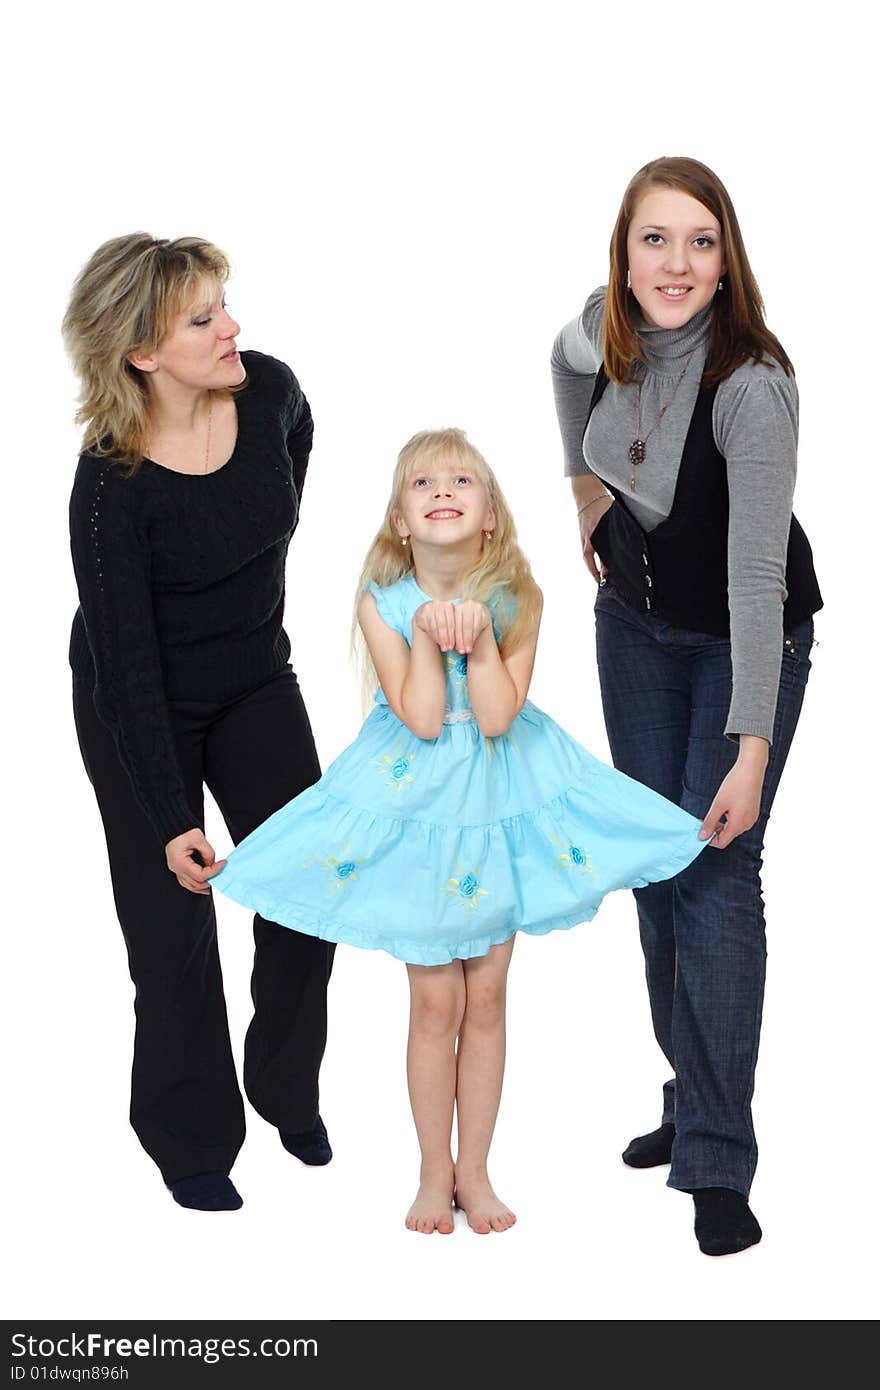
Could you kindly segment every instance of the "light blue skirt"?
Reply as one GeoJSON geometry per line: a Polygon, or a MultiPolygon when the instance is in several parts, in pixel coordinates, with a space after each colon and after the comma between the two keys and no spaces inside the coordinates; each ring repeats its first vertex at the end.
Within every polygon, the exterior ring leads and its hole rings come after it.
{"type": "Polygon", "coordinates": [[[211,886],[268,919],[317,938],[385,951],[410,964],[433,965],[479,956],[517,931],[540,935],[591,920],[606,892],[670,878],[691,863],[707,844],[697,838],[700,822],[675,804],[598,760],[528,700],[506,734],[486,739],[472,718],[446,724],[436,740],[418,739],[384,703],[374,707],[355,741],[332,763],[322,778],[263,823],[234,850],[211,886]]]}

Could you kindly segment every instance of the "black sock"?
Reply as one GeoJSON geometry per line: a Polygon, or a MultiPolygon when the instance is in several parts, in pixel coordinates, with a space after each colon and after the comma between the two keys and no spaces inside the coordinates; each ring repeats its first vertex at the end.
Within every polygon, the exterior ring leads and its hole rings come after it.
{"type": "Polygon", "coordinates": [[[175,1201],[183,1207],[205,1211],[236,1210],[242,1207],[243,1201],[227,1174],[222,1172],[210,1172],[179,1179],[169,1185],[175,1201]]]}
{"type": "Polygon", "coordinates": [[[762,1232],[743,1195],[731,1189],[711,1187],[693,1191],[695,1210],[695,1232],[701,1252],[708,1255],[722,1255],[734,1253],[748,1248],[761,1240],[762,1232]]]}
{"type": "Polygon", "coordinates": [[[319,1114],[311,1129],[301,1133],[279,1132],[284,1148],[309,1166],[323,1166],[332,1160],[332,1151],[326,1129],[319,1114]]]}
{"type": "Polygon", "coordinates": [[[646,1135],[638,1136],[632,1140],[622,1155],[623,1161],[629,1166],[636,1168],[647,1168],[671,1163],[672,1142],[675,1136],[675,1126],[671,1123],[664,1123],[656,1130],[646,1135]]]}

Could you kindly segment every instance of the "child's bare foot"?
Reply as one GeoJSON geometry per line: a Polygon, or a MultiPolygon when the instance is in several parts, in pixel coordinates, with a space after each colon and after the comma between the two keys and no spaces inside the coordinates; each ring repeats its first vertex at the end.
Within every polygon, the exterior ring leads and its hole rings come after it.
{"type": "Polygon", "coordinates": [[[433,1233],[450,1234],[454,1229],[452,1206],[454,1173],[451,1166],[447,1171],[423,1175],[417,1195],[407,1215],[405,1224],[408,1229],[427,1234],[433,1233]]]}
{"type": "Polygon", "coordinates": [[[516,1221],[516,1215],[496,1196],[485,1172],[466,1174],[456,1167],[454,1197],[456,1205],[466,1213],[470,1228],[479,1234],[487,1234],[493,1231],[502,1232],[510,1228],[516,1221]]]}

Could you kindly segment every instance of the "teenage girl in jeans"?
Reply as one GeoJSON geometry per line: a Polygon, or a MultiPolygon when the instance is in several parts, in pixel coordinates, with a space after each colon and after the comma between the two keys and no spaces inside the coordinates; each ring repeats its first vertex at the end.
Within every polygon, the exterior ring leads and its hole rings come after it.
{"type": "Polygon", "coordinates": [[[597,653],[604,711],[614,764],[704,820],[703,835],[717,832],[708,851],[673,880],[635,891],[655,1035],[675,1074],[665,1086],[661,1128],[631,1141],[623,1160],[636,1168],[671,1163],[669,1186],[694,1194],[697,1238],[704,1254],[729,1254],[758,1242],[762,1232],[747,1203],[757,1157],[751,1110],[765,975],[765,939],[759,866],[767,820],[797,724],[810,665],[814,613],[822,606],[808,542],[791,511],[796,465],[798,398],[791,362],[763,320],[763,308],[729,196],[717,176],[696,160],[666,157],[641,168],[626,190],[612,238],[609,284],[589,296],[584,311],[557,335],[552,362],[558,417],[578,512],[584,561],[597,583],[597,653]]]}

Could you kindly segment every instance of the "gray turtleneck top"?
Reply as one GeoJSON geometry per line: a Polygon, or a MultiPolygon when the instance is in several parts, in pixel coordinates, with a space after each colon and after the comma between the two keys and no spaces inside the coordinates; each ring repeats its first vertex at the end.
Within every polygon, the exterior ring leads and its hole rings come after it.
{"type": "MultiPolygon", "coordinates": [[[[728,573],[733,690],[725,731],[727,735],[754,734],[771,741],[783,645],[782,610],[785,597],[785,568],[796,468],[798,397],[795,381],[778,364],[770,367],[749,362],[740,367],[718,386],[713,409],[713,437],[726,462],[729,494],[728,573]]],[[[566,475],[593,473],[626,493],[626,505],[648,533],[670,514],[685,439],[706,359],[711,304],[678,329],[661,329],[636,320],[646,359],[641,390],[641,438],[647,438],[645,460],[637,469],[635,493],[629,491],[629,445],[636,436],[636,385],[609,383],[584,435],[584,424],[601,358],[605,286],[592,292],[581,315],[566,325],[555,339],[551,361],[557,412],[563,441],[566,475]],[[654,427],[687,360],[687,370],[660,424],[654,427]]]]}

